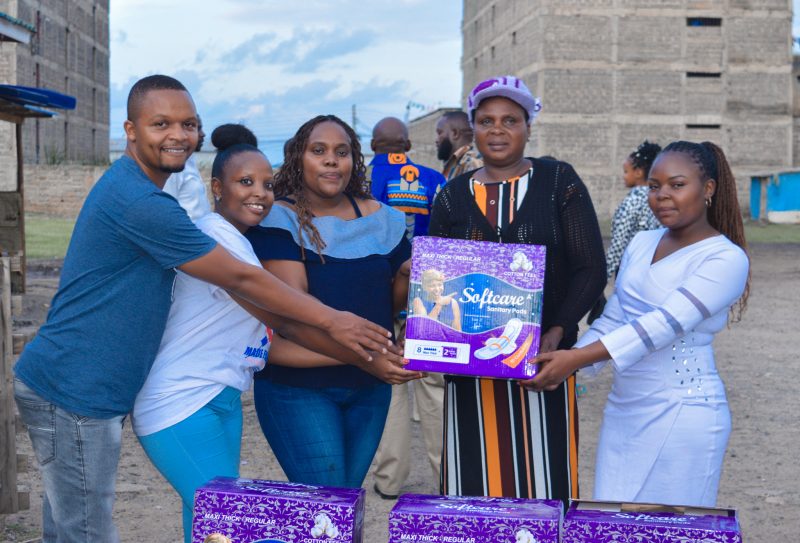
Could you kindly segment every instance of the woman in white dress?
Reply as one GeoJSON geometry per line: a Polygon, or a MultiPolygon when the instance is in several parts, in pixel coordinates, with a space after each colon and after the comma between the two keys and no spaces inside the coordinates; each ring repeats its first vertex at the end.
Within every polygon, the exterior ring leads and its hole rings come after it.
{"type": "Polygon", "coordinates": [[[731,428],[730,414],[723,384],[716,370],[712,344],[713,336],[727,324],[729,317],[739,319],[749,292],[749,264],[733,175],[721,149],[710,143],[675,142],[667,146],[654,163],[649,176],[649,204],[665,229],[639,232],[626,249],[619,270],[615,291],[602,315],[572,349],[546,353],[537,358],[542,365],[533,385],[548,391],[576,370],[610,360],[615,375],[604,413],[597,454],[594,499],[706,506],[715,505],[723,458],[731,428]]]}

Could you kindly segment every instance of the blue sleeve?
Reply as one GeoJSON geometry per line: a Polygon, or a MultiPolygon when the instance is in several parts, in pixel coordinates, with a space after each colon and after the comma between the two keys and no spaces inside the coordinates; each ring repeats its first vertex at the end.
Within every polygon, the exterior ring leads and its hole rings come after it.
{"type": "Polygon", "coordinates": [[[301,261],[302,257],[300,248],[289,231],[279,228],[256,226],[249,229],[245,235],[250,242],[258,259],[262,261],[267,260],[286,260],[301,261]]]}
{"type": "Polygon", "coordinates": [[[185,212],[173,198],[163,193],[153,193],[133,203],[123,214],[118,222],[121,234],[155,260],[164,269],[174,268],[203,256],[215,248],[216,242],[197,228],[185,212]]]}
{"type": "Polygon", "coordinates": [[[388,203],[388,200],[386,192],[386,180],[385,176],[381,176],[376,179],[376,172],[374,168],[372,170],[372,177],[370,186],[373,197],[377,200],[383,203],[388,203]]]}
{"type": "Polygon", "coordinates": [[[392,251],[389,256],[392,276],[395,275],[404,262],[411,258],[411,244],[407,237],[403,234],[402,238],[396,247],[392,251]]]}

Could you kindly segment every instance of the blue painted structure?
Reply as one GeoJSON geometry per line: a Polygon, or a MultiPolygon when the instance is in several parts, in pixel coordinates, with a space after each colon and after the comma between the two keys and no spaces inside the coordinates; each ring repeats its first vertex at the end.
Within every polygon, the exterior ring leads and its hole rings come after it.
{"type": "Polygon", "coordinates": [[[758,220],[783,223],[800,223],[800,170],[784,171],[760,175],[751,176],[750,201],[750,212],[752,220],[758,220]]]}

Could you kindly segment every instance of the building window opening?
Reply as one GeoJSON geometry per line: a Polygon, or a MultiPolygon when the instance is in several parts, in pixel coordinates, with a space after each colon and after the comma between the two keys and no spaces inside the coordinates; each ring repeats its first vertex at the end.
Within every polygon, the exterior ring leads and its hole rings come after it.
{"type": "Polygon", "coordinates": [[[696,27],[720,27],[722,24],[722,18],[702,17],[688,17],[687,20],[687,26],[696,27]]]}
{"type": "Polygon", "coordinates": [[[720,78],[722,73],[717,72],[687,72],[687,77],[690,78],[720,78]]]}

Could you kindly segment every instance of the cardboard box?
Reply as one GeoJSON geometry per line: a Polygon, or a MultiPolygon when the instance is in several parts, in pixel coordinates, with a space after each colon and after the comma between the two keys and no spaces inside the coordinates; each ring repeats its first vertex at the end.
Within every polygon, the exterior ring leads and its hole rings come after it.
{"type": "Polygon", "coordinates": [[[563,511],[562,501],[553,500],[529,500],[510,498],[435,496],[407,494],[401,496],[389,515],[389,543],[558,543],[563,511]]]}
{"type": "Polygon", "coordinates": [[[536,368],[532,362],[539,350],[545,256],[545,246],[458,240],[429,237],[416,237],[413,241],[412,261],[406,330],[405,356],[410,360],[407,369],[444,373],[499,378],[527,379],[535,376],[536,368]]]}
{"type": "Polygon", "coordinates": [[[217,477],[196,491],[195,495],[194,518],[192,536],[192,543],[362,543],[365,490],[326,487],[283,482],[217,477]]]}
{"type": "Polygon", "coordinates": [[[563,543],[605,543],[625,541],[644,543],[688,542],[695,543],[741,543],[741,534],[736,510],[694,507],[671,506],[580,500],[576,500],[571,503],[565,516],[563,543]]]}

